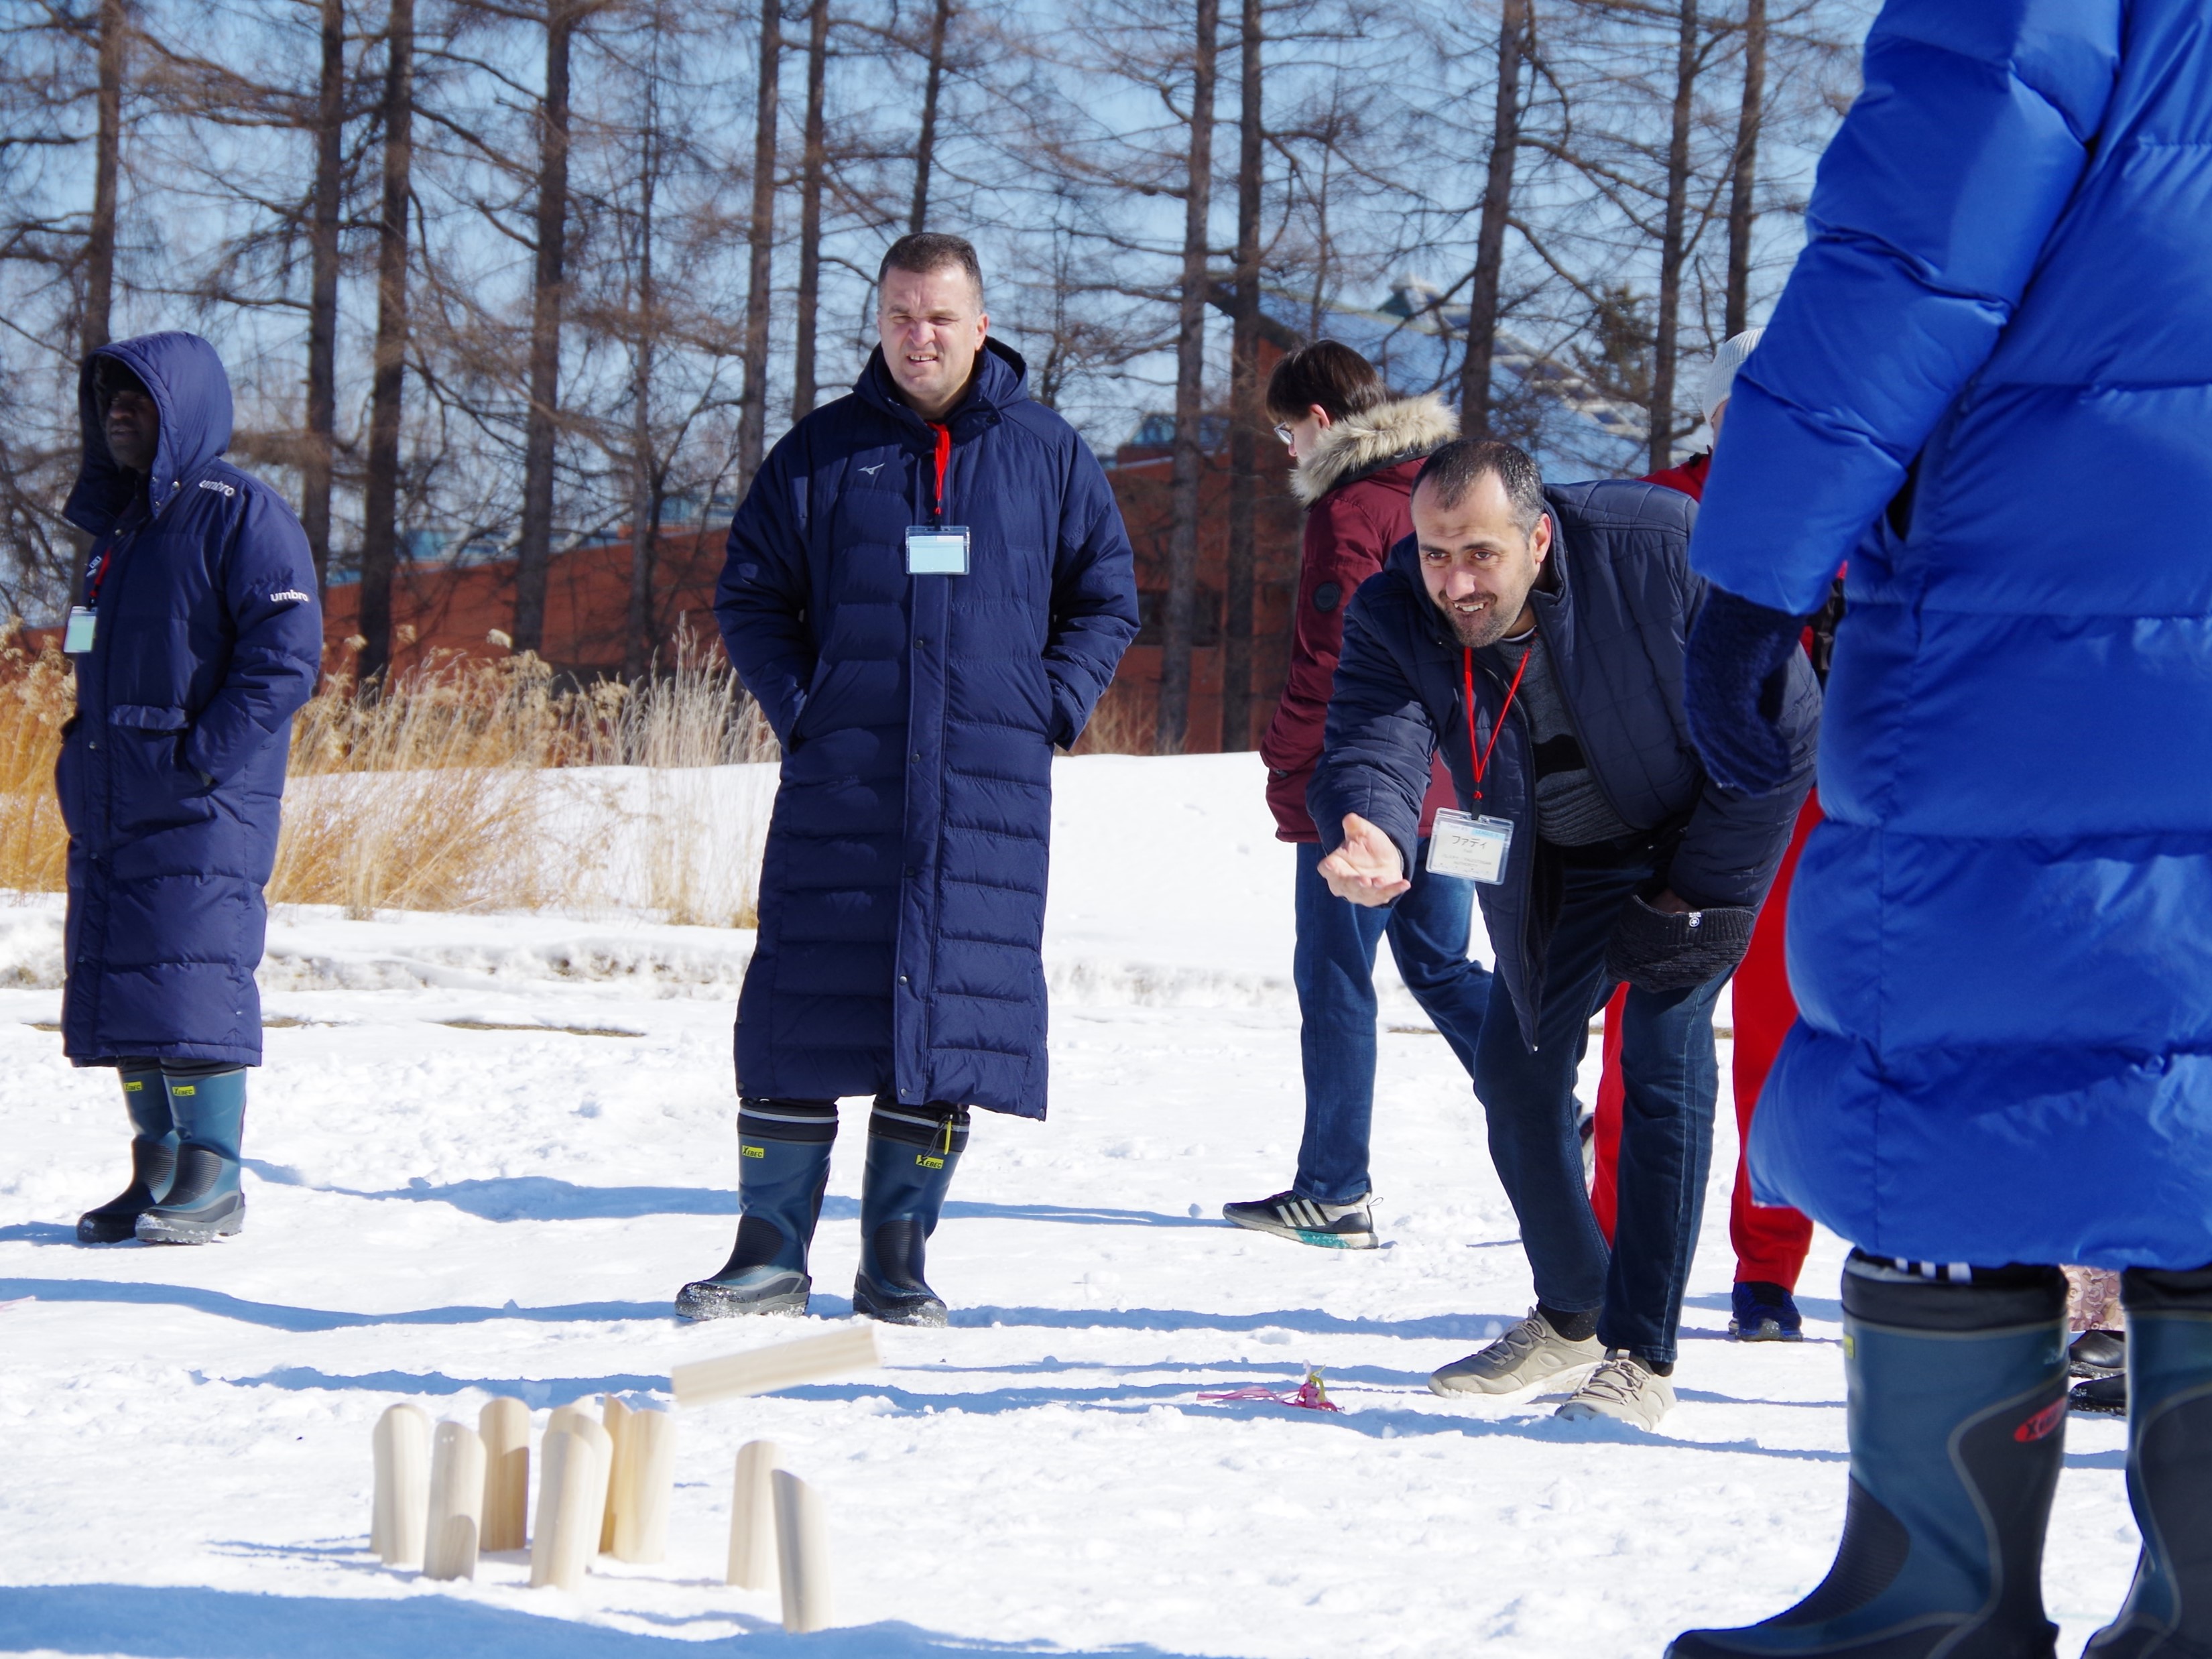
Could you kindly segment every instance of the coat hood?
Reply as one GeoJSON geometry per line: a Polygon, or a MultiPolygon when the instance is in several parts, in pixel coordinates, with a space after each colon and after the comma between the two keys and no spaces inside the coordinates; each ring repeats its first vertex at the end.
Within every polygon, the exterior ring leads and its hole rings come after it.
{"type": "MultiPolygon", "coordinates": [[[[946,424],[957,423],[963,416],[978,410],[996,411],[1027,399],[1025,359],[994,337],[986,337],[968,392],[946,416],[946,424]]],[[[895,416],[921,423],[921,417],[900,396],[879,344],[872,352],[854,389],[859,397],[895,416]]]]}
{"type": "Polygon", "coordinates": [[[214,346],[200,336],[181,331],[162,332],[110,343],[89,353],[80,370],[79,398],[83,458],[79,475],[64,513],[70,523],[94,536],[106,532],[128,503],[128,476],[111,456],[93,390],[94,366],[103,356],[121,362],[146,385],[156,404],[160,423],[157,453],[148,483],[150,511],[158,514],[183,485],[226,451],[232,435],[233,401],[227,374],[214,346]]]}
{"type": "Polygon", "coordinates": [[[1334,423],[1322,434],[1312,453],[1299,463],[1292,474],[1291,489],[1302,506],[1310,507],[1332,489],[1391,463],[1425,456],[1458,435],[1458,419],[1439,396],[1432,393],[1385,403],[1334,423]]]}

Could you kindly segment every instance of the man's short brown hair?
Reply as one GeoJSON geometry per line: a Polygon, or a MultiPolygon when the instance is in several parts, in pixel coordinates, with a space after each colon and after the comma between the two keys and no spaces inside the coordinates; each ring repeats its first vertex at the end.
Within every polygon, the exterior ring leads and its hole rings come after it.
{"type": "Polygon", "coordinates": [[[896,240],[886,252],[879,267],[878,282],[879,289],[884,276],[894,269],[916,275],[927,275],[949,266],[957,266],[965,272],[973,284],[980,310],[982,305],[984,289],[980,262],[973,245],[963,238],[943,233],[923,232],[907,234],[896,240]]]}
{"type": "Polygon", "coordinates": [[[1311,408],[1318,406],[1335,422],[1386,402],[1389,392],[1375,367],[1364,356],[1339,342],[1322,340],[1295,349],[1281,359],[1271,375],[1264,399],[1270,419],[1285,423],[1304,417],[1311,408]]]}

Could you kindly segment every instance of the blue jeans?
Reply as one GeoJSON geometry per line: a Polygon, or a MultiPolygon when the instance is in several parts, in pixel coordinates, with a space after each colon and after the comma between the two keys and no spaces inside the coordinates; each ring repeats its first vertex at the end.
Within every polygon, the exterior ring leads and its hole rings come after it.
{"type": "Polygon", "coordinates": [[[1658,1364],[1674,1362],[1680,1304],[1699,1231],[1711,1156],[1717,1077],[1711,1014],[1724,976],[1689,989],[1657,994],[1632,988],[1626,1000],[1621,1066],[1626,1095],[1618,1170],[1618,1215],[1611,1252],[1591,1211],[1577,1130],[1573,1090],[1592,1015],[1608,1000],[1615,982],[1603,973],[1604,951],[1624,902],[1653,876],[1650,865],[1565,871],[1562,906],[1546,958],[1537,1048],[1527,1048],[1503,982],[1497,982],[1475,1060],[1475,1091],[1486,1109],[1490,1152],[1518,1220],[1539,1302],[1564,1314],[1599,1310],[1598,1336],[1606,1344],[1658,1364]]]}
{"type": "Polygon", "coordinates": [[[1389,907],[1365,908],[1334,896],[1317,872],[1322,851],[1316,843],[1298,844],[1295,894],[1296,942],[1292,970],[1302,1015],[1301,1040],[1306,1115],[1293,1192],[1317,1202],[1346,1205],[1367,1195],[1378,1006],[1371,974],[1379,941],[1387,932],[1403,981],[1470,1073],[1491,992],[1491,973],[1468,956],[1473,896],[1472,883],[1429,875],[1425,867],[1428,842],[1420,841],[1411,889],[1389,907]]]}

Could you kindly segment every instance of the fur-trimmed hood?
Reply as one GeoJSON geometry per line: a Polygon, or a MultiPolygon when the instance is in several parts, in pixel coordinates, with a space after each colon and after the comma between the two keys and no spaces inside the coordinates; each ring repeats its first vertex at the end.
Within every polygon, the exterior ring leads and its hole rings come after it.
{"type": "Polygon", "coordinates": [[[1407,459],[1423,457],[1458,435],[1458,418],[1436,393],[1388,402],[1336,422],[1322,432],[1313,453],[1302,460],[1292,472],[1291,489],[1302,505],[1310,507],[1332,489],[1383,465],[1407,459]]]}

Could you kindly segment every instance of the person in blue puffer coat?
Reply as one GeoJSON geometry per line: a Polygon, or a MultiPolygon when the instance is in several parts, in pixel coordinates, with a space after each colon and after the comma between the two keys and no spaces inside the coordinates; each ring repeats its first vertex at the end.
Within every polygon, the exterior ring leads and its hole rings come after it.
{"type": "Polygon", "coordinates": [[[785,749],[762,874],[758,941],[740,996],[735,1036],[742,1214],[728,1263],[678,1293],[677,1312],[690,1318],[805,1310],[811,1285],[807,1263],[842,1097],[872,1096],[854,1308],[897,1323],[944,1323],[946,1308],[924,1279],[924,1250],[966,1140],[970,1106],[1040,1119],[1047,1109],[1046,996],[1041,959],[1054,746],[1075,743],[1139,624],[1132,551],[1104,471],[1071,426],[1026,395],[1023,360],[988,336],[980,264],[960,238],[921,233],[894,243],[879,271],[879,346],[851,394],[808,416],[775,447],[734,517],[716,607],[727,653],[785,749]]]}
{"type": "Polygon", "coordinates": [[[70,841],[62,1030],[65,1052],[77,1066],[118,1067],[132,1130],[133,1178],[122,1194],[80,1218],[80,1241],[196,1243],[239,1231],[244,1212],[239,1162],[247,1069],[263,1057],[256,969],[264,947],[264,887],[274,865],[292,715],[312,693],[320,665],[321,623],[309,545],[289,505],[267,484],[221,459],[233,431],[230,384],[213,345],[190,332],[165,332],[106,345],[88,356],[79,377],[84,459],[65,516],[94,539],[64,644],[76,667],[76,715],[66,725],[55,783],[70,841]]]}
{"type": "Polygon", "coordinates": [[[1804,252],[1735,392],[1692,548],[1715,593],[1691,641],[1690,718],[1709,769],[1747,788],[1770,782],[1778,751],[1763,704],[1770,676],[1848,558],[1819,772],[1826,820],[1807,842],[1790,909],[1789,967],[1801,1013],[1767,1084],[1749,1150],[1760,1195],[1803,1209],[1856,1245],[1843,1280],[1852,1471],[1844,1537],[1830,1578],[1801,1606],[1760,1626],[1684,1635],[1676,1656],[2052,1652],[2038,1578],[2066,1415],[2063,1262],[2124,1270],[2130,1425],[2127,1484],[2144,1541],[2133,1591],[2087,1651],[2106,1659],[2212,1653],[2212,33],[2200,0],[1890,0],[1866,42],[1864,90],[1821,164],[1804,252]]]}

